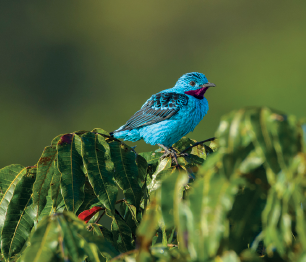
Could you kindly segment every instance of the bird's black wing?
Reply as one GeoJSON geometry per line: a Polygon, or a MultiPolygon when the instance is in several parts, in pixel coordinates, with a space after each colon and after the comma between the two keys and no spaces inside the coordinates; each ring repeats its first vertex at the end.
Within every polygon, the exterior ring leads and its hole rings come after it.
{"type": "Polygon", "coordinates": [[[181,109],[181,107],[188,104],[188,96],[184,94],[180,94],[172,92],[170,93],[159,93],[154,95],[143,105],[141,109],[134,114],[120,130],[117,130],[117,132],[127,130],[129,130],[149,125],[171,118],[174,115],[181,109]]]}

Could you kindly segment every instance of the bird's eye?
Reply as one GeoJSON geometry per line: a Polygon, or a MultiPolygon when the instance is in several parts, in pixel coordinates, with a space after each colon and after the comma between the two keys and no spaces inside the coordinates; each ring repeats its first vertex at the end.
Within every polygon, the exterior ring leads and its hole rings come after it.
{"type": "Polygon", "coordinates": [[[189,83],[191,86],[195,86],[197,84],[193,81],[192,81],[189,83]]]}

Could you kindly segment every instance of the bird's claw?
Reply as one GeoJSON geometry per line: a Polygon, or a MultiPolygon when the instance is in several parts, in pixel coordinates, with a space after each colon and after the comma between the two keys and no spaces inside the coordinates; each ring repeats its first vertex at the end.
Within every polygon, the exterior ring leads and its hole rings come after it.
{"type": "Polygon", "coordinates": [[[165,151],[165,152],[160,158],[161,160],[170,156],[174,161],[177,166],[179,165],[177,159],[177,154],[175,150],[176,149],[171,148],[173,147],[168,148],[164,146],[160,145],[165,151]]]}

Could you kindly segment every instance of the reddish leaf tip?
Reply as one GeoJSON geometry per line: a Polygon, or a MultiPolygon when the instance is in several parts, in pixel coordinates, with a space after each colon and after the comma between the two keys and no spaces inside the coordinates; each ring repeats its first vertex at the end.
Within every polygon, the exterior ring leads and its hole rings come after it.
{"type": "Polygon", "coordinates": [[[64,144],[62,143],[71,144],[72,140],[73,134],[66,134],[62,136],[58,143],[59,144],[64,144]]]}
{"type": "Polygon", "coordinates": [[[84,223],[88,223],[88,222],[95,214],[101,210],[102,210],[102,207],[96,206],[90,209],[91,210],[86,210],[82,212],[78,215],[78,218],[84,221],[86,222],[84,223]]]}

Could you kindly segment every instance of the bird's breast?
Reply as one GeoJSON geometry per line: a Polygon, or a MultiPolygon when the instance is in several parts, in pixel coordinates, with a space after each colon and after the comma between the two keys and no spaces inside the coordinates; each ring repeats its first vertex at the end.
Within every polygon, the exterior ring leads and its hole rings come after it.
{"type": "Polygon", "coordinates": [[[201,100],[194,98],[189,99],[188,104],[181,110],[180,111],[176,119],[180,121],[180,125],[185,127],[186,128],[186,132],[189,131],[189,132],[193,130],[203,118],[207,113],[208,109],[209,109],[207,100],[205,97],[201,100]]]}

